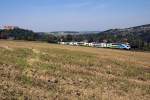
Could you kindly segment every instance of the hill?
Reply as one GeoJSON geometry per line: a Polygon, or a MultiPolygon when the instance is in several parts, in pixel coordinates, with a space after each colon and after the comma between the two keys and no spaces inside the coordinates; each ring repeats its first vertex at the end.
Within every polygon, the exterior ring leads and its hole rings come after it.
{"type": "Polygon", "coordinates": [[[148,25],[143,25],[129,28],[121,29],[112,29],[101,32],[100,33],[96,31],[95,32],[93,31],[89,32],[89,31],[82,32],[70,31],[54,32],[50,34],[51,33],[35,32],[34,32],[30,30],[21,29],[19,28],[11,30],[0,30],[0,39],[10,39],[21,40],[38,41],[45,41],[51,43],[57,43],[61,41],[67,42],[74,41],[80,41],[97,42],[110,42],[121,43],[125,43],[129,42],[133,49],[138,50],[146,50],[150,51],[150,24],[146,24],[148,25]]]}
{"type": "Polygon", "coordinates": [[[47,34],[53,34],[51,35],[60,36],[71,35],[75,35],[88,34],[92,34],[90,33],[95,34],[97,34],[101,31],[53,31],[55,32],[50,32],[47,34]]]}
{"type": "Polygon", "coordinates": [[[150,63],[149,61],[150,57],[150,53],[142,52],[137,52],[114,50],[106,49],[102,49],[83,47],[79,47],[59,45],[43,43],[38,42],[18,41],[2,41],[1,39],[0,44],[0,100],[13,100],[17,99],[26,100],[58,100],[79,100],[77,99],[84,100],[118,100],[149,100],[150,96],[150,63]]]}
{"type": "Polygon", "coordinates": [[[129,43],[131,43],[132,46],[137,46],[135,47],[143,49],[145,48],[150,49],[150,24],[146,24],[148,25],[145,25],[134,27],[122,29],[117,29],[109,30],[101,33],[104,34],[113,35],[117,41],[121,40],[122,42],[125,38],[129,43]]]}
{"type": "Polygon", "coordinates": [[[127,43],[125,42],[131,43],[129,44],[133,47],[132,48],[140,50],[150,50],[150,24],[146,24],[148,25],[143,25],[129,28],[121,29],[112,29],[101,32],[98,34],[88,34],[76,36],[77,40],[79,39],[82,40],[86,39],[87,40],[91,42],[104,42],[102,41],[109,42],[118,42],[125,43],[123,42],[127,43]]]}
{"type": "Polygon", "coordinates": [[[146,24],[148,25],[143,25],[129,28],[121,29],[112,29],[102,32],[103,33],[110,33],[114,34],[112,33],[116,34],[119,33],[117,34],[121,34],[125,33],[123,34],[128,33],[133,33],[138,34],[139,33],[150,32],[150,24],[146,24]]]}

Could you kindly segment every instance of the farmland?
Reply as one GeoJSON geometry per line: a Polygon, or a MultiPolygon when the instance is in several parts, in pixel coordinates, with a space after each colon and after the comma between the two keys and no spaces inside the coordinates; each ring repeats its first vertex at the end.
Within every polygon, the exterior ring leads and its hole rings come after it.
{"type": "Polygon", "coordinates": [[[70,100],[149,100],[150,96],[150,52],[140,52],[117,50],[108,49],[100,48],[94,48],[75,46],[71,46],[52,44],[45,43],[39,42],[15,41],[10,41],[0,40],[0,100],[6,99],[7,100],[17,99],[22,100],[70,100]]]}

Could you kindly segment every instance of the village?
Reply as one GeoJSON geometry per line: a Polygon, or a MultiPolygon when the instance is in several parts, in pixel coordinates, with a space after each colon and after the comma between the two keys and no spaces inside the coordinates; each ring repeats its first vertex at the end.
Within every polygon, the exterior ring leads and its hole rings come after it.
{"type": "Polygon", "coordinates": [[[110,48],[119,49],[123,49],[130,50],[131,48],[130,44],[128,43],[102,43],[90,42],[92,43],[84,42],[58,42],[58,44],[65,45],[78,46],[83,46],[90,47],[103,48],[110,48]]]}

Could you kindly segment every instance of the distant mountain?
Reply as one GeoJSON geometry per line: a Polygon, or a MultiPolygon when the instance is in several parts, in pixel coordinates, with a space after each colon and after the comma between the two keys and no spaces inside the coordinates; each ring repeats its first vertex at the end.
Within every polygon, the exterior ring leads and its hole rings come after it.
{"type": "Polygon", "coordinates": [[[79,34],[79,32],[75,31],[53,31],[55,32],[51,32],[47,34],[60,35],[68,35],[68,34],[72,35],[79,34]]]}
{"type": "MultiPolygon", "coordinates": [[[[86,34],[97,34],[101,32],[99,31],[54,31],[52,32],[45,32],[45,33],[50,34],[58,36],[59,35],[73,35],[86,34]]],[[[44,32],[42,32],[40,33],[44,33],[44,32]]]]}

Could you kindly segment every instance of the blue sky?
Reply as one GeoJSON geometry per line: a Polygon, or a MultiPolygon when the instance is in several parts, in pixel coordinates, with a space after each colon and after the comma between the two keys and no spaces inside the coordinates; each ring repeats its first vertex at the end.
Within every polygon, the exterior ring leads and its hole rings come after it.
{"type": "Polygon", "coordinates": [[[63,31],[67,30],[74,31],[72,30],[79,31],[100,31],[112,28],[123,28],[127,27],[140,25],[145,24],[150,24],[150,0],[0,0],[0,26],[5,25],[10,25],[19,26],[23,28],[31,29],[35,31],[43,31],[47,32],[52,31],[63,31]]]}

